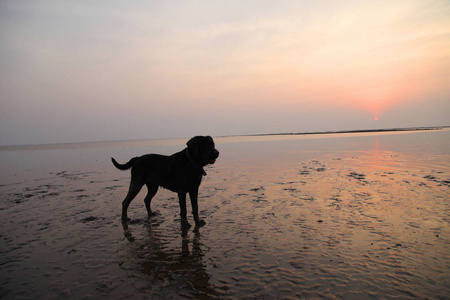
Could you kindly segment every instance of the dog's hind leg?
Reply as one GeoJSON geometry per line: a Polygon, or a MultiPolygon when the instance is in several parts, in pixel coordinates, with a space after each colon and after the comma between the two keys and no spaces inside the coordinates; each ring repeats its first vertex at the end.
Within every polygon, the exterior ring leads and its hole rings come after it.
{"type": "Polygon", "coordinates": [[[154,197],[158,190],[158,185],[150,183],[146,183],[146,185],[148,189],[148,193],[144,200],[147,212],[148,212],[148,216],[151,216],[152,213],[150,205],[151,203],[152,198],[154,197]]]}
{"type": "Polygon", "coordinates": [[[131,202],[136,196],[139,192],[144,184],[143,182],[136,180],[131,180],[130,185],[128,193],[125,199],[123,200],[122,205],[122,221],[127,221],[129,220],[127,216],[127,210],[131,202]]]}

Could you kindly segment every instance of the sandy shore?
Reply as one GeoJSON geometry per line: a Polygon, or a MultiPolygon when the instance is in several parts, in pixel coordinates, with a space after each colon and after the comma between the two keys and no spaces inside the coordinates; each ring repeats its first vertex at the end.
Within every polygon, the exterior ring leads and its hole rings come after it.
{"type": "Polygon", "coordinates": [[[279,299],[322,298],[331,299],[450,298],[450,189],[450,130],[402,134],[360,134],[356,136],[300,137],[217,138],[216,142],[221,155],[216,164],[208,168],[200,190],[199,207],[207,225],[199,229],[180,230],[176,194],[161,189],[152,203],[156,216],[147,219],[143,202],[144,192],[130,205],[129,216],[132,220],[126,227],[120,221],[120,204],[126,194],[130,173],[117,171],[109,162],[111,155],[120,160],[151,152],[170,154],[184,147],[182,142],[152,144],[142,141],[103,146],[72,146],[45,149],[0,151],[0,160],[5,167],[0,173],[0,213],[2,218],[0,268],[1,275],[0,297],[7,299],[90,299],[182,299],[279,299]]]}

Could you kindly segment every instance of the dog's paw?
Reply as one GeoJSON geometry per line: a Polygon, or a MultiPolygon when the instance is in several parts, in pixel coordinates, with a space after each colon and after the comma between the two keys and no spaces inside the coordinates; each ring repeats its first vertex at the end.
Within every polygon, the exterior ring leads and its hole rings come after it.
{"type": "Polygon", "coordinates": [[[152,212],[148,213],[148,217],[154,217],[159,215],[160,213],[157,211],[150,211],[152,212]]]}
{"type": "Polygon", "coordinates": [[[191,226],[191,224],[186,220],[181,220],[181,226],[184,228],[190,228],[191,226]]]}
{"type": "Polygon", "coordinates": [[[199,220],[197,221],[196,222],[196,227],[201,227],[207,224],[206,223],[204,220],[199,220]]]}

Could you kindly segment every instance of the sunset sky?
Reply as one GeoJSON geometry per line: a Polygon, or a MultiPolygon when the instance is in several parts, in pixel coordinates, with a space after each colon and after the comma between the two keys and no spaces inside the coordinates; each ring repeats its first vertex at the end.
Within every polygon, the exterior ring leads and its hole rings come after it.
{"type": "Polygon", "coordinates": [[[353,1],[320,0],[308,1],[108,1],[0,0],[0,145],[186,137],[199,134],[224,135],[450,125],[450,2],[425,0],[353,1]]]}

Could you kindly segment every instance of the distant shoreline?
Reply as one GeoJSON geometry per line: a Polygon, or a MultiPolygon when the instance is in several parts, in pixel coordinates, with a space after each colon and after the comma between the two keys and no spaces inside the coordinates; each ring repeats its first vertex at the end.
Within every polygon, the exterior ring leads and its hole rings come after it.
{"type": "MultiPolygon", "coordinates": [[[[271,136],[294,135],[310,135],[331,134],[335,134],[358,133],[366,133],[389,132],[398,132],[417,131],[440,130],[446,128],[450,128],[450,126],[435,126],[433,127],[416,127],[400,128],[378,129],[351,130],[330,131],[310,132],[302,132],[294,133],[296,132],[288,133],[264,133],[258,134],[236,135],[232,135],[236,137],[241,136],[271,136]]],[[[232,137],[230,136],[221,136],[224,137],[232,137]]]]}
{"type": "MultiPolygon", "coordinates": [[[[13,151],[34,150],[63,149],[70,145],[71,145],[77,148],[88,148],[95,144],[105,146],[123,145],[123,143],[134,142],[157,141],[183,140],[187,138],[166,138],[164,139],[149,139],[127,140],[101,141],[70,142],[66,143],[35,144],[25,145],[0,145],[0,151],[13,151]]],[[[450,128],[450,126],[436,126],[432,127],[417,127],[401,128],[379,129],[352,130],[330,131],[311,132],[269,133],[236,135],[214,136],[216,138],[250,137],[279,136],[291,136],[314,135],[339,134],[366,133],[389,132],[403,132],[424,131],[441,130],[446,128],[450,128]]]]}

